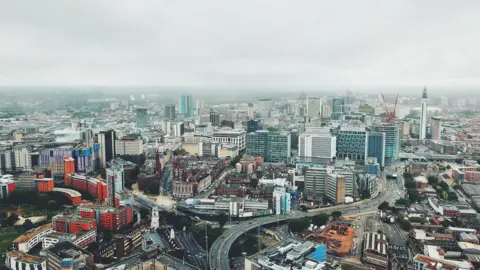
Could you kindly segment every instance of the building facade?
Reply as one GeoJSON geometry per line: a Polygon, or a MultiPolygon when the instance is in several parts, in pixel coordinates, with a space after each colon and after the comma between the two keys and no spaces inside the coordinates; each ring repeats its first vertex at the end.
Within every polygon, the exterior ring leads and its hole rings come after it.
{"type": "Polygon", "coordinates": [[[148,113],[146,108],[137,108],[136,111],[136,127],[139,128],[147,128],[149,124],[149,120],[148,113]]]}
{"type": "Polygon", "coordinates": [[[246,154],[257,157],[263,157],[266,162],[289,162],[291,157],[291,134],[287,132],[279,132],[259,131],[255,131],[257,132],[246,134],[246,154]]]}
{"type": "Polygon", "coordinates": [[[301,157],[311,157],[326,158],[330,159],[336,156],[336,136],[332,136],[329,131],[322,134],[308,133],[304,133],[300,135],[299,140],[298,155],[301,157]]]}
{"type": "Polygon", "coordinates": [[[115,143],[116,137],[116,132],[113,130],[107,130],[109,131],[104,131],[99,133],[98,136],[98,142],[100,145],[100,166],[101,168],[105,168],[108,162],[113,159],[116,155],[115,143]]]}
{"type": "Polygon", "coordinates": [[[426,86],[423,91],[421,105],[421,109],[420,128],[419,138],[420,140],[424,140],[426,139],[427,125],[427,107],[428,103],[427,92],[426,86]]]}
{"type": "Polygon", "coordinates": [[[337,158],[342,159],[348,158],[350,160],[360,163],[364,163],[368,155],[367,149],[368,141],[367,131],[363,128],[358,127],[346,127],[339,130],[337,135],[336,144],[337,158]]]}
{"type": "Polygon", "coordinates": [[[174,104],[168,104],[170,105],[165,105],[164,110],[166,120],[167,119],[172,120],[176,119],[176,115],[175,106],[174,104]]]}
{"type": "MultiPolygon", "coordinates": [[[[394,123],[389,123],[385,124],[381,124],[372,126],[372,131],[383,133],[385,134],[385,154],[384,159],[385,161],[383,166],[393,164],[397,159],[399,150],[400,134],[398,126],[394,123]]],[[[380,164],[381,159],[380,161],[377,156],[377,159],[380,164]]]]}

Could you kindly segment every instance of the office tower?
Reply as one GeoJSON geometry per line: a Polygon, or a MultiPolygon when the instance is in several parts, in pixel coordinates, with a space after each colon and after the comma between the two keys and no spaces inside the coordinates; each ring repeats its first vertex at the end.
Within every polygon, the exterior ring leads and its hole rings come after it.
{"type": "Polygon", "coordinates": [[[328,173],[326,179],[325,197],[331,201],[335,203],[344,203],[345,201],[346,192],[345,187],[345,177],[341,175],[333,173],[328,173]]]}
{"type": "Polygon", "coordinates": [[[251,156],[258,157],[264,157],[265,162],[282,162],[286,163],[290,161],[291,147],[291,134],[287,132],[279,132],[259,131],[255,131],[257,132],[250,133],[246,135],[246,154],[251,156]]]}
{"type": "Polygon", "coordinates": [[[98,142],[100,145],[100,168],[105,168],[108,162],[114,158],[115,158],[116,154],[115,148],[116,132],[113,130],[109,130],[107,131],[103,131],[99,133],[98,134],[98,142]]]}
{"type": "Polygon", "coordinates": [[[255,131],[263,129],[262,128],[260,122],[260,120],[248,120],[247,125],[247,133],[255,132],[255,131]]]}
{"type": "Polygon", "coordinates": [[[85,130],[81,131],[81,138],[84,142],[86,146],[87,147],[92,147],[94,143],[94,135],[92,130],[90,129],[85,130]]]}
{"type": "Polygon", "coordinates": [[[320,117],[321,117],[322,103],[322,98],[318,97],[308,97],[307,102],[307,116],[311,118],[320,117]]]}
{"type": "MultiPolygon", "coordinates": [[[[399,142],[400,142],[399,138],[400,134],[398,126],[394,123],[384,123],[376,125],[371,127],[371,130],[376,132],[385,133],[385,157],[384,166],[387,166],[393,163],[397,158],[399,150],[399,142]]],[[[378,161],[381,162],[381,160],[378,161]]]]}
{"type": "Polygon", "coordinates": [[[148,117],[147,109],[143,108],[137,108],[136,111],[136,127],[139,128],[147,128],[149,124],[148,117]]]}
{"type": "Polygon", "coordinates": [[[441,119],[437,117],[431,117],[431,130],[432,140],[440,140],[441,138],[441,132],[442,128],[441,123],[441,119]]]}
{"type": "Polygon", "coordinates": [[[185,132],[184,124],[183,122],[179,122],[175,124],[174,129],[174,136],[177,137],[181,137],[185,132]]]}
{"type": "Polygon", "coordinates": [[[336,156],[336,136],[332,136],[328,128],[323,131],[317,132],[306,132],[300,135],[299,139],[299,143],[298,152],[299,157],[310,157],[323,158],[330,159],[336,156]]]}
{"type": "Polygon", "coordinates": [[[109,206],[116,207],[116,198],[118,199],[117,193],[124,191],[124,174],[123,165],[113,161],[111,163],[111,167],[106,169],[107,195],[107,203],[109,206]]]}
{"type": "Polygon", "coordinates": [[[340,169],[335,169],[332,171],[334,174],[341,175],[344,179],[344,192],[345,196],[347,196],[352,197],[354,192],[354,173],[348,168],[338,168],[340,169]]]}
{"type": "Polygon", "coordinates": [[[337,158],[342,159],[348,158],[350,160],[361,163],[364,163],[368,155],[367,149],[368,141],[367,131],[362,127],[342,127],[338,132],[336,140],[336,154],[337,158]]]}
{"type": "Polygon", "coordinates": [[[343,117],[345,110],[345,100],[336,98],[337,99],[333,99],[332,106],[332,119],[335,120],[341,120],[343,117]]]}
{"type": "Polygon", "coordinates": [[[440,99],[440,104],[441,108],[447,108],[449,104],[449,101],[447,97],[443,96],[441,96],[440,99]]]}
{"type": "Polygon", "coordinates": [[[212,110],[210,113],[210,122],[211,122],[213,126],[219,126],[220,124],[220,116],[218,112],[212,110]]]}
{"type": "Polygon", "coordinates": [[[173,120],[176,119],[176,115],[175,106],[174,104],[169,104],[171,105],[165,105],[165,109],[164,107],[165,113],[165,118],[169,120],[173,120]]]}
{"type": "Polygon", "coordinates": [[[381,167],[384,167],[385,161],[385,146],[386,134],[382,132],[370,131],[369,133],[368,131],[367,152],[367,156],[368,158],[373,157],[378,161],[381,167]]]}
{"type": "Polygon", "coordinates": [[[328,170],[327,168],[319,167],[310,167],[306,169],[305,176],[305,192],[308,196],[312,196],[312,200],[322,202],[325,193],[326,177],[327,179],[328,170]]]}
{"type": "Polygon", "coordinates": [[[426,86],[423,91],[421,105],[421,109],[420,128],[420,132],[419,139],[421,140],[425,140],[426,136],[427,120],[427,106],[428,102],[427,95],[427,91],[426,86]]]}
{"type": "Polygon", "coordinates": [[[187,117],[193,117],[194,115],[194,106],[193,99],[191,95],[183,95],[181,96],[180,105],[180,112],[184,114],[186,118],[187,117]]]}

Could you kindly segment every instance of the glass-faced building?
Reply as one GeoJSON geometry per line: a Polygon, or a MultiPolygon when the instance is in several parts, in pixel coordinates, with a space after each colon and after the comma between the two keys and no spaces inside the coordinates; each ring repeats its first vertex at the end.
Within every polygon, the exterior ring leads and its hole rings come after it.
{"type": "Polygon", "coordinates": [[[290,161],[291,153],[291,134],[287,132],[273,132],[258,130],[258,131],[246,134],[246,154],[249,155],[259,157],[264,157],[265,162],[281,162],[286,163],[290,161]]]}

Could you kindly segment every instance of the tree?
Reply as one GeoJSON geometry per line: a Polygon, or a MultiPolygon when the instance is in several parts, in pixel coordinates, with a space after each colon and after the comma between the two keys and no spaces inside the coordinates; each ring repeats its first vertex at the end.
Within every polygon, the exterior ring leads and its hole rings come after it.
{"type": "Polygon", "coordinates": [[[223,228],[226,223],[227,223],[228,219],[228,217],[226,213],[222,212],[218,215],[218,221],[220,228],[223,228]]]}
{"type": "Polygon", "coordinates": [[[299,218],[301,219],[297,219],[290,221],[289,226],[290,231],[293,232],[300,232],[306,230],[310,225],[310,219],[308,218],[299,218]]]}
{"type": "Polygon", "coordinates": [[[413,177],[411,173],[407,171],[407,168],[405,168],[405,170],[403,174],[403,176],[405,179],[406,180],[413,180],[413,177]]]}
{"type": "Polygon", "coordinates": [[[457,201],[458,199],[458,195],[454,192],[448,192],[448,200],[451,201],[457,201]]]}
{"type": "Polygon", "coordinates": [[[408,231],[411,229],[411,223],[407,220],[403,220],[400,224],[400,226],[403,230],[408,231]]]}
{"type": "Polygon", "coordinates": [[[408,195],[410,203],[422,202],[421,201],[422,199],[421,198],[418,194],[417,192],[409,192],[408,195]]]}
{"type": "Polygon", "coordinates": [[[409,200],[404,198],[401,198],[395,201],[395,205],[405,205],[403,206],[408,207],[410,205],[410,201],[409,200]]]}
{"type": "Polygon", "coordinates": [[[377,230],[378,235],[379,234],[383,234],[383,231],[379,229],[380,230],[377,230]]]}
{"type": "Polygon", "coordinates": [[[33,222],[29,219],[26,219],[23,224],[23,225],[25,229],[25,230],[29,230],[33,228],[34,226],[33,222]]]}
{"type": "Polygon", "coordinates": [[[12,226],[16,223],[15,222],[19,220],[18,215],[16,213],[12,213],[7,219],[7,225],[12,226]]]}
{"type": "Polygon", "coordinates": [[[446,165],[446,169],[449,170],[451,169],[451,166],[450,165],[446,165]]]}
{"type": "Polygon", "coordinates": [[[448,200],[448,192],[447,191],[443,191],[442,194],[442,199],[444,200],[448,200]]]}
{"type": "Polygon", "coordinates": [[[445,182],[443,181],[439,183],[440,187],[445,191],[448,191],[449,189],[449,185],[445,182]]]}
{"type": "Polygon", "coordinates": [[[415,182],[414,182],[410,180],[407,181],[406,179],[405,184],[405,188],[410,189],[415,189],[416,187],[416,186],[415,182]]]}
{"type": "Polygon", "coordinates": [[[329,219],[329,215],[325,213],[320,213],[320,214],[313,217],[312,218],[312,224],[319,226],[323,226],[323,225],[327,224],[327,223],[329,219]]]}
{"type": "Polygon", "coordinates": [[[389,203],[385,201],[381,203],[378,207],[378,209],[384,211],[388,209],[389,207],[389,203]]]}
{"type": "Polygon", "coordinates": [[[426,178],[428,179],[428,183],[431,185],[436,184],[437,182],[437,177],[433,176],[435,175],[430,175],[426,178]]]}
{"type": "Polygon", "coordinates": [[[336,220],[338,220],[342,215],[342,213],[341,212],[337,210],[338,211],[333,211],[331,214],[332,217],[336,220]]]}

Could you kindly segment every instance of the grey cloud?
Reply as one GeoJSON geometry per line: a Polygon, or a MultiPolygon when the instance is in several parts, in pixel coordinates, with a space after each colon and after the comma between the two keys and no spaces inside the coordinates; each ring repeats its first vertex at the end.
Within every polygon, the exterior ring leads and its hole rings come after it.
{"type": "Polygon", "coordinates": [[[282,1],[278,0],[250,1],[181,1],[19,1],[0,2],[0,85],[153,85],[254,87],[319,88],[397,85],[466,86],[480,86],[479,65],[478,33],[480,2],[434,1],[282,1]]]}

